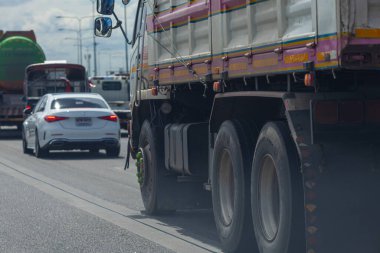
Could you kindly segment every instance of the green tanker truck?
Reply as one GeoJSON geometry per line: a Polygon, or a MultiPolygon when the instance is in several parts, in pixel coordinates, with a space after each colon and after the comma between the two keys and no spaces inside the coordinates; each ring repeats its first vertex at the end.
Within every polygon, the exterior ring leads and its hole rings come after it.
{"type": "Polygon", "coordinates": [[[23,117],[23,111],[25,104],[24,100],[23,83],[26,66],[36,63],[40,63],[45,61],[45,55],[41,47],[37,44],[35,35],[33,31],[10,31],[4,32],[0,30],[0,126],[17,126],[18,128],[22,125],[23,117]]]}

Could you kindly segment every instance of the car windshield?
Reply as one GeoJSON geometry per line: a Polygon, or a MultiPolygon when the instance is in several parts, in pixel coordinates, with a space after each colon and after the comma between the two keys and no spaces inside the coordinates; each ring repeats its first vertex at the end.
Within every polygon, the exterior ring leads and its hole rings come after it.
{"type": "Polygon", "coordinates": [[[101,99],[89,97],[83,97],[79,98],[59,98],[54,100],[51,105],[51,109],[63,109],[82,108],[108,108],[104,101],[101,100],[101,99]]]}

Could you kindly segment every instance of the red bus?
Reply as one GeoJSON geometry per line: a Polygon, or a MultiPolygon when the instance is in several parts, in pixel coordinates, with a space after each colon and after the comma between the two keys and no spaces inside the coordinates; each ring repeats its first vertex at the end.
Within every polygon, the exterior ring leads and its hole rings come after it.
{"type": "Polygon", "coordinates": [[[26,108],[31,109],[36,104],[40,97],[48,93],[77,92],[89,92],[87,75],[86,74],[86,70],[84,66],[78,64],[74,64],[63,62],[44,62],[46,63],[33,64],[26,67],[24,83],[24,92],[26,100],[26,108]]]}

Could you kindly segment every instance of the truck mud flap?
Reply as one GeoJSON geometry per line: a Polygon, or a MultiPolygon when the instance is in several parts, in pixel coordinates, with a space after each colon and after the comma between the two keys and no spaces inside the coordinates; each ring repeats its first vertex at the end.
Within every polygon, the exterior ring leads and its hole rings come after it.
{"type": "Polygon", "coordinates": [[[366,143],[323,143],[321,151],[323,162],[316,167],[312,166],[304,169],[304,173],[306,221],[307,242],[310,249],[314,249],[316,253],[321,252],[328,253],[339,252],[352,253],[356,252],[375,253],[380,252],[380,203],[379,199],[380,189],[380,150],[378,145],[366,143]]]}
{"type": "Polygon", "coordinates": [[[307,248],[305,252],[310,253],[335,253],[339,252],[350,253],[376,253],[380,252],[380,203],[379,199],[380,191],[380,144],[377,138],[369,138],[358,141],[351,141],[349,136],[344,140],[327,142],[327,141],[316,144],[311,144],[310,117],[309,111],[288,111],[287,116],[292,135],[297,147],[301,163],[300,169],[303,174],[305,217],[305,236],[307,248]]]}

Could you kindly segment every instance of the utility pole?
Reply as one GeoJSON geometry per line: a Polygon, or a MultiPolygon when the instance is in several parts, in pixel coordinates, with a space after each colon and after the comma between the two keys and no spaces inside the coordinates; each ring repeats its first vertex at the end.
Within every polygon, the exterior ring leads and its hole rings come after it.
{"type": "MultiPolygon", "coordinates": [[[[128,61],[129,63],[128,50],[128,44],[126,40],[125,41],[125,55],[126,65],[125,63],[126,69],[126,74],[130,73],[129,72],[129,66],[128,61]]],[[[125,4],[124,6],[124,20],[125,32],[127,35],[127,9],[125,4]]]]}
{"type": "MultiPolygon", "coordinates": [[[[92,18],[92,16],[77,17],[73,16],[63,16],[59,15],[61,16],[56,16],[57,19],[72,19],[77,21],[78,23],[78,36],[79,40],[80,54],[80,59],[79,64],[83,65],[82,64],[82,57],[83,59],[82,50],[82,20],[88,18],[92,18]]],[[[67,30],[69,31],[73,29],[60,28],[62,29],[57,29],[61,31],[63,30],[67,30]]]]}
{"type": "Polygon", "coordinates": [[[87,65],[88,67],[87,74],[88,76],[91,68],[91,55],[92,54],[88,53],[84,55],[85,60],[87,60],[87,65]]]}
{"type": "MultiPolygon", "coordinates": [[[[94,67],[94,76],[97,76],[97,60],[96,45],[97,47],[96,41],[96,37],[94,33],[93,34],[93,51],[94,67]]],[[[95,18],[95,0],[90,0],[92,3],[92,15],[94,21],[95,18]]]]}

